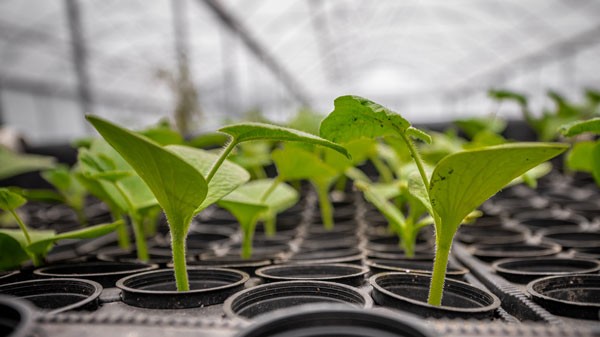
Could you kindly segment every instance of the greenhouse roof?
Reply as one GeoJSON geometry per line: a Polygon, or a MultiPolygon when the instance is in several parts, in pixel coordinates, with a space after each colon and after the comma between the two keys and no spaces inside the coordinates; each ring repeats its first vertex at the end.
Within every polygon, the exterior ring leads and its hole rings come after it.
{"type": "Polygon", "coordinates": [[[35,139],[58,138],[44,128],[68,124],[73,128],[68,137],[86,133],[81,116],[83,110],[142,125],[169,114],[176,102],[169,77],[178,78],[182,63],[187,67],[205,117],[201,128],[209,128],[227,118],[241,118],[250,109],[259,109],[274,121],[287,118],[304,104],[322,113],[330,112],[334,97],[349,93],[369,97],[419,121],[446,120],[463,115],[488,113],[492,104],[485,95],[488,88],[505,87],[526,92],[534,98],[534,105],[543,106],[546,89],[555,89],[576,99],[584,87],[600,87],[600,46],[600,2],[593,0],[472,0],[447,1],[269,0],[42,1],[25,0],[7,0],[0,3],[0,90],[4,123],[26,129],[28,120],[38,123],[35,139]],[[69,122],[53,122],[59,115],[69,122]]]}

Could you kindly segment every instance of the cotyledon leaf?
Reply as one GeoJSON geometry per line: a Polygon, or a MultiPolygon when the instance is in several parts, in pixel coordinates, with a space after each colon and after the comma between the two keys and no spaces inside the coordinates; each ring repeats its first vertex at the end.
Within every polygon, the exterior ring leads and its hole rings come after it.
{"type": "Polygon", "coordinates": [[[349,158],[350,156],[346,149],[340,145],[309,133],[285,127],[262,123],[242,123],[223,127],[218,131],[228,134],[233,137],[237,143],[256,140],[287,141],[293,141],[317,145],[324,146],[332,149],[341,153],[349,158]]]}
{"type": "Polygon", "coordinates": [[[198,208],[204,201],[207,195],[208,187],[206,180],[200,171],[176,154],[148,139],[131,131],[127,130],[96,116],[85,116],[113,148],[117,150],[148,186],[165,212],[174,235],[185,235],[192,217],[198,208]]]}
{"type": "Polygon", "coordinates": [[[17,175],[29,172],[53,168],[55,165],[55,159],[51,157],[38,155],[15,153],[1,146],[0,147],[0,180],[8,178],[17,175]]]}
{"type": "Polygon", "coordinates": [[[333,180],[339,173],[332,167],[323,162],[316,154],[297,147],[287,146],[282,149],[277,149],[272,152],[272,158],[276,165],[279,175],[282,180],[288,180],[311,179],[318,177],[322,177],[333,180]]]}
{"type": "MultiPolygon", "coordinates": [[[[249,173],[242,167],[226,159],[213,178],[208,185],[208,192],[205,199],[196,209],[197,213],[219,200],[243,184],[250,179],[249,173]]],[[[206,175],[211,168],[213,163],[217,160],[218,155],[207,151],[186,146],[176,145],[170,145],[165,147],[185,160],[203,174],[206,175]]]]}
{"type": "Polygon", "coordinates": [[[442,222],[440,228],[445,235],[451,238],[463,219],[472,211],[514,179],[537,165],[558,155],[567,149],[568,145],[556,143],[512,143],[451,154],[440,161],[433,172],[429,188],[429,196],[433,210],[442,222]]]}
{"type": "Polygon", "coordinates": [[[0,209],[7,211],[14,210],[26,203],[26,199],[19,194],[12,191],[7,188],[0,188],[0,209]]]}

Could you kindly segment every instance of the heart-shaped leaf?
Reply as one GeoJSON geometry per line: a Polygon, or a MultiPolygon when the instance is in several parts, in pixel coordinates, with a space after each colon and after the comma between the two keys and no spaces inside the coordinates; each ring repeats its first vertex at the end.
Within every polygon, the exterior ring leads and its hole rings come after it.
{"type": "Polygon", "coordinates": [[[429,140],[427,134],[420,130],[411,127],[410,123],[400,115],[376,103],[364,98],[357,96],[340,96],[334,102],[334,110],[321,122],[320,131],[321,137],[339,143],[344,143],[364,137],[368,138],[372,138],[388,136],[397,136],[400,134],[404,134],[408,131],[407,135],[415,137],[419,139],[429,140]]]}

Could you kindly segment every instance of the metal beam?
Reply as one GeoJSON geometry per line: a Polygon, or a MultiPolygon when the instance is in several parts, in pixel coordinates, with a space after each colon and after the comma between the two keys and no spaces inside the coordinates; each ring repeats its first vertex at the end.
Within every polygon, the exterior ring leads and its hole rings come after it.
{"type": "MultiPolygon", "coordinates": [[[[23,92],[38,96],[61,99],[72,101],[77,101],[79,97],[79,91],[70,86],[51,81],[30,80],[25,78],[9,77],[0,74],[0,87],[4,92],[9,91],[23,92]]],[[[163,102],[157,101],[145,96],[133,96],[116,92],[102,91],[97,91],[95,103],[101,106],[147,112],[165,113],[160,107],[166,104],[163,102]]]]}
{"type": "Polygon", "coordinates": [[[237,18],[224,7],[220,1],[216,0],[196,0],[202,2],[217,15],[217,18],[227,27],[240,37],[242,41],[251,52],[263,63],[267,66],[286,88],[293,97],[302,104],[306,106],[310,106],[310,100],[307,92],[291,73],[281,64],[275,56],[270,53],[266,47],[262,44],[253,36],[248,28],[243,25],[241,21],[237,18]]]}
{"type": "Polygon", "coordinates": [[[83,114],[92,112],[93,104],[91,88],[87,65],[87,55],[83,33],[83,26],[81,21],[80,4],[79,0],[65,0],[67,20],[71,40],[72,54],[72,59],[77,79],[77,87],[80,105],[83,114]]]}
{"type": "Polygon", "coordinates": [[[185,15],[186,11],[185,4],[185,0],[171,0],[171,8],[173,21],[174,37],[174,48],[176,57],[178,64],[178,69],[189,68],[188,59],[189,51],[188,40],[188,28],[187,19],[185,15]]]}

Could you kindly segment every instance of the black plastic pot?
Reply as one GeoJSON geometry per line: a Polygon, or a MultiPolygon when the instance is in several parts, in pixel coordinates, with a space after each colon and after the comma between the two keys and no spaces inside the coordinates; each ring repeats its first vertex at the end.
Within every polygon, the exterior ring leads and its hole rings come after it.
{"type": "Polygon", "coordinates": [[[594,320],[600,319],[600,275],[569,275],[567,276],[556,276],[543,278],[530,282],[527,286],[527,290],[535,302],[539,304],[549,311],[557,315],[594,320]]]}
{"type": "Polygon", "coordinates": [[[469,225],[465,225],[460,227],[456,235],[457,239],[462,242],[471,244],[476,243],[494,244],[511,243],[521,243],[526,241],[528,231],[524,229],[523,230],[515,228],[491,228],[469,227],[469,225]]]}
{"type": "Polygon", "coordinates": [[[496,296],[489,292],[464,282],[451,279],[446,279],[444,286],[444,293],[441,306],[434,306],[427,303],[429,289],[431,277],[426,275],[403,273],[381,273],[370,277],[369,282],[373,287],[372,296],[377,304],[403,310],[424,317],[476,319],[488,319],[493,317],[495,310],[500,307],[501,302],[496,296]]]}
{"type": "Polygon", "coordinates": [[[96,262],[88,262],[51,266],[44,267],[37,269],[33,272],[36,277],[51,278],[77,278],[90,280],[98,282],[104,287],[114,287],[117,280],[126,276],[134,274],[158,269],[158,265],[138,262],[111,262],[100,261],[96,262]]]}
{"type": "Polygon", "coordinates": [[[204,254],[200,256],[200,261],[188,262],[188,266],[209,267],[230,268],[243,271],[252,275],[255,271],[258,268],[270,265],[273,263],[273,259],[259,256],[253,256],[248,259],[242,259],[239,254],[231,254],[220,256],[212,254],[204,254]]]}
{"type": "Polygon", "coordinates": [[[0,296],[0,336],[15,337],[28,337],[33,335],[35,329],[34,314],[28,303],[17,298],[6,296],[0,296]]]}
{"type": "Polygon", "coordinates": [[[527,283],[535,279],[550,276],[555,276],[571,274],[586,274],[600,272],[600,262],[589,259],[562,258],[550,257],[542,257],[540,258],[526,258],[504,259],[496,261],[492,266],[499,275],[512,282],[519,283],[527,283]]]}
{"type": "Polygon", "coordinates": [[[134,306],[152,309],[174,309],[198,307],[222,303],[227,297],[243,288],[244,284],[249,278],[248,274],[234,269],[218,268],[188,268],[188,274],[190,290],[181,292],[176,289],[174,272],[170,269],[157,270],[128,276],[117,281],[116,286],[122,291],[121,296],[124,303],[134,306]]]}
{"type": "Polygon", "coordinates": [[[364,277],[368,271],[368,268],[360,266],[348,264],[295,264],[291,265],[279,265],[264,267],[256,270],[256,275],[268,282],[300,280],[312,280],[333,282],[345,284],[353,286],[360,286],[364,281],[364,277]]]}
{"type": "Polygon", "coordinates": [[[372,300],[368,295],[352,287],[338,283],[319,281],[285,281],[264,284],[241,291],[228,298],[224,304],[223,309],[228,316],[250,319],[262,314],[268,313],[279,309],[297,306],[302,304],[317,303],[338,303],[361,308],[368,308],[372,306],[372,300]]]}
{"type": "Polygon", "coordinates": [[[437,335],[424,324],[418,321],[418,318],[408,314],[368,310],[364,310],[332,304],[312,304],[282,310],[264,316],[248,328],[236,335],[236,337],[281,337],[285,336],[302,337],[356,337],[360,336],[379,337],[393,336],[404,337],[429,337],[437,335]]]}
{"type": "MultiPolygon", "coordinates": [[[[116,262],[139,262],[138,256],[136,250],[124,250],[118,247],[107,247],[98,251],[96,257],[99,261],[116,262]]],[[[156,264],[163,267],[172,261],[172,253],[170,249],[158,248],[149,248],[148,251],[149,259],[150,263],[156,264]]]]}
{"type": "Polygon", "coordinates": [[[559,244],[564,248],[592,248],[600,246],[600,232],[598,231],[593,232],[581,230],[563,229],[554,229],[542,231],[543,240],[559,244]]]}
{"type": "MultiPolygon", "coordinates": [[[[385,237],[370,238],[367,243],[365,248],[370,251],[386,252],[393,253],[399,253],[404,252],[400,246],[399,239],[397,236],[383,236],[385,237]]],[[[424,240],[418,237],[415,243],[415,252],[424,252],[431,251],[434,244],[433,240],[424,240]]]]}
{"type": "Polygon", "coordinates": [[[99,304],[99,296],[103,288],[99,283],[90,280],[71,278],[66,278],[58,279],[45,279],[24,281],[7,284],[0,286],[0,294],[13,296],[22,298],[27,300],[40,309],[48,311],[48,315],[72,310],[94,310],[98,308],[99,304]]]}
{"type": "Polygon", "coordinates": [[[484,261],[492,261],[505,258],[526,258],[550,256],[558,254],[562,249],[560,245],[549,243],[532,244],[526,243],[515,243],[511,244],[479,244],[471,245],[469,249],[473,255],[484,261]]]}
{"type": "Polygon", "coordinates": [[[558,228],[564,229],[569,228],[575,230],[579,228],[581,222],[574,218],[569,219],[569,218],[564,219],[554,218],[531,218],[529,219],[523,219],[519,220],[519,224],[536,231],[545,229],[558,228]]]}
{"type": "MultiPolygon", "coordinates": [[[[385,272],[392,272],[413,273],[431,275],[433,267],[433,261],[415,260],[406,259],[402,260],[374,259],[366,260],[366,264],[370,269],[373,274],[385,272]]],[[[449,262],[447,269],[446,275],[451,278],[458,279],[462,279],[469,271],[467,268],[461,267],[449,262]]]]}
{"type": "Polygon", "coordinates": [[[407,257],[404,253],[400,253],[380,252],[367,250],[366,253],[367,258],[373,259],[394,260],[414,260],[429,261],[433,261],[435,257],[435,253],[418,252],[417,251],[413,257],[407,257]]]}
{"type": "Polygon", "coordinates": [[[322,250],[324,249],[302,251],[290,257],[288,262],[293,263],[308,263],[312,264],[335,263],[360,263],[364,257],[364,255],[361,250],[355,247],[350,248],[334,249],[322,250]]]}
{"type": "Polygon", "coordinates": [[[567,209],[577,214],[585,217],[590,220],[595,218],[600,217],[600,205],[596,202],[589,202],[579,201],[581,202],[568,203],[563,206],[567,209]]]}
{"type": "Polygon", "coordinates": [[[597,247],[579,248],[572,249],[573,255],[575,257],[580,258],[593,259],[600,260],[600,246],[597,247]]]}
{"type": "Polygon", "coordinates": [[[18,281],[18,280],[21,275],[20,271],[0,271],[0,284],[3,284],[10,283],[18,281]]]}

